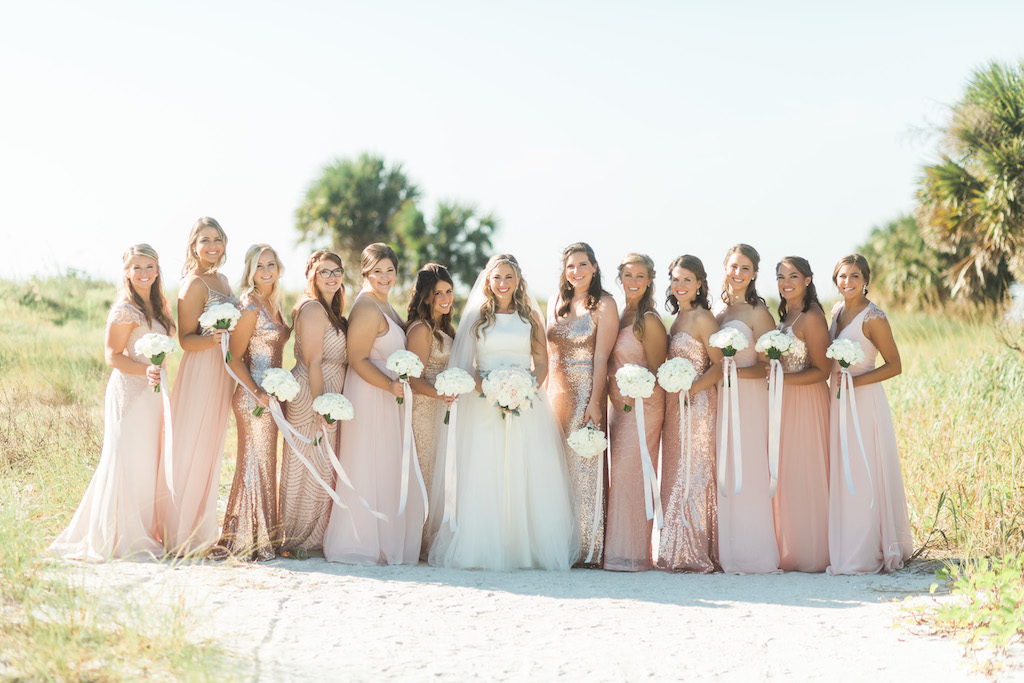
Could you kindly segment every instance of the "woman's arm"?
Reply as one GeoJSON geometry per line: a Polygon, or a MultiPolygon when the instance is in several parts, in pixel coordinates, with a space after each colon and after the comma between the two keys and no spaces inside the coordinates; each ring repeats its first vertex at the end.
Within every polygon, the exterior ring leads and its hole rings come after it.
{"type": "Polygon", "coordinates": [[[643,319],[643,333],[642,344],[650,371],[656,374],[660,367],[666,360],[668,348],[668,335],[660,316],[654,312],[646,312],[643,319]]]}
{"type": "Polygon", "coordinates": [[[867,338],[875,345],[883,359],[884,363],[880,366],[863,374],[853,377],[853,383],[855,387],[883,381],[899,375],[902,370],[900,354],[887,318],[883,315],[878,315],[864,322],[862,328],[867,338]]]}
{"type": "MultiPolygon", "coordinates": [[[[407,349],[417,355],[425,366],[427,364],[433,339],[433,335],[427,323],[418,320],[407,330],[407,349]]],[[[422,395],[441,400],[446,399],[437,393],[432,383],[424,378],[409,378],[410,384],[414,391],[422,395]]]]}
{"type": "Polygon", "coordinates": [[[373,302],[364,298],[356,301],[349,317],[347,341],[350,366],[366,383],[401,398],[404,394],[401,381],[397,379],[392,380],[369,359],[370,353],[376,338],[386,331],[387,322],[383,314],[373,302]]]}
{"type": "Polygon", "coordinates": [[[257,312],[249,309],[244,309],[229,338],[229,348],[232,359],[229,365],[237,377],[252,393],[256,394],[258,401],[265,406],[269,405],[267,393],[261,387],[257,386],[251,375],[248,367],[244,361],[244,356],[247,350],[259,316],[257,312]]]}
{"type": "Polygon", "coordinates": [[[138,325],[132,322],[119,323],[115,322],[108,322],[105,332],[104,347],[104,356],[106,364],[112,368],[126,374],[147,376],[150,385],[155,386],[159,381],[159,367],[147,363],[137,362],[124,353],[131,334],[138,325]]]}
{"type": "Polygon", "coordinates": [[[699,313],[695,323],[696,337],[703,345],[710,359],[710,364],[707,370],[694,381],[688,395],[693,396],[715,385],[722,380],[722,361],[723,356],[719,348],[710,346],[709,338],[720,329],[717,319],[708,310],[699,313]]]}
{"type": "Polygon", "coordinates": [[[593,366],[591,395],[583,418],[585,423],[591,422],[596,425],[604,424],[607,398],[606,389],[608,360],[617,337],[619,317],[616,305],[612,297],[606,295],[601,297],[594,315],[597,328],[593,366]]]}
{"type": "Polygon", "coordinates": [[[183,350],[194,351],[200,351],[220,346],[220,339],[224,331],[216,329],[213,334],[208,336],[202,335],[197,332],[199,325],[198,321],[203,312],[203,307],[207,300],[208,288],[197,275],[188,275],[178,296],[178,317],[177,322],[179,342],[183,350]]]}
{"type": "Polygon", "coordinates": [[[539,312],[535,311],[532,315],[537,324],[536,331],[532,333],[533,337],[531,347],[534,365],[534,374],[539,386],[543,386],[548,373],[548,359],[547,342],[544,325],[539,312]]]}
{"type": "Polygon", "coordinates": [[[325,385],[322,366],[323,356],[323,344],[324,334],[329,325],[329,319],[322,305],[302,305],[297,316],[296,327],[302,359],[306,362],[311,394],[313,398],[319,397],[324,393],[325,385]]]}
{"type": "Polygon", "coordinates": [[[803,370],[792,373],[786,373],[784,377],[784,384],[796,386],[808,385],[826,381],[831,373],[832,363],[825,355],[830,342],[828,329],[823,312],[818,311],[817,308],[812,308],[799,320],[799,328],[794,328],[793,333],[801,339],[807,347],[809,360],[809,366],[803,370]]]}

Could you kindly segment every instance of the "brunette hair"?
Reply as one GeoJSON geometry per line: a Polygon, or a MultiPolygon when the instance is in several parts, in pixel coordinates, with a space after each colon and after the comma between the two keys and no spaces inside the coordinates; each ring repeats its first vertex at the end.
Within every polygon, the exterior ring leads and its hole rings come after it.
{"type": "Polygon", "coordinates": [[[269,251],[273,256],[278,268],[279,278],[274,284],[268,297],[269,302],[275,310],[279,306],[280,292],[280,277],[284,272],[284,267],[280,262],[277,252],[268,244],[259,243],[250,246],[246,253],[243,272],[239,283],[240,297],[249,295],[256,290],[255,277],[259,259],[263,253],[269,251]]]}
{"type": "Polygon", "coordinates": [[[496,321],[498,301],[490,286],[490,273],[497,267],[502,264],[510,266],[514,271],[518,279],[518,284],[512,295],[512,307],[521,320],[530,324],[531,330],[531,350],[540,331],[540,325],[534,317],[529,298],[526,293],[527,286],[516,258],[510,254],[499,254],[492,257],[485,266],[486,280],[484,284],[484,292],[485,300],[480,309],[480,317],[472,326],[471,331],[478,340],[482,331],[486,335],[487,329],[493,327],[496,321]]]}
{"type": "Polygon", "coordinates": [[[436,263],[429,263],[418,271],[412,296],[407,311],[407,329],[417,320],[424,322],[433,335],[438,341],[442,341],[441,332],[447,333],[451,337],[455,337],[455,330],[452,324],[452,310],[442,316],[439,323],[435,323],[431,310],[434,290],[439,282],[446,282],[454,288],[453,280],[448,270],[443,266],[436,263]]]}
{"type": "MultiPolygon", "coordinates": [[[[759,254],[755,248],[747,244],[739,243],[729,249],[723,262],[723,265],[728,262],[729,256],[735,253],[739,253],[749,259],[752,263],[754,270],[754,274],[747,286],[744,299],[746,303],[756,307],[759,303],[767,308],[767,304],[765,300],[757,294],[756,287],[756,278],[759,267],[760,258],[759,254]]],[[[727,287],[723,283],[723,290],[721,296],[721,300],[728,305],[728,298],[727,287]]]]}
{"type": "Polygon", "coordinates": [[[316,300],[321,304],[327,315],[331,325],[338,335],[347,331],[347,320],[342,314],[345,307],[345,286],[342,278],[341,286],[329,302],[323,296],[316,284],[317,270],[317,263],[322,260],[332,261],[344,271],[344,266],[340,256],[329,250],[316,250],[309,258],[306,265],[305,273],[307,281],[304,291],[305,299],[298,301],[292,311],[292,322],[294,326],[300,306],[307,300],[316,300]]]}
{"type": "Polygon", "coordinates": [[[577,242],[570,245],[563,250],[561,262],[561,270],[559,278],[559,294],[560,304],[556,312],[556,317],[563,317],[567,316],[571,308],[574,289],[565,276],[565,269],[568,258],[574,253],[585,253],[590,261],[595,267],[595,271],[587,291],[585,306],[590,311],[596,310],[602,296],[607,293],[603,288],[601,282],[601,272],[593,250],[587,243],[577,242]]]}
{"type": "Polygon", "coordinates": [[[678,257],[671,262],[668,269],[670,282],[666,294],[666,300],[665,305],[667,310],[674,314],[678,313],[680,309],[679,303],[673,293],[671,283],[671,272],[678,267],[689,271],[695,275],[700,283],[696,294],[691,303],[692,308],[700,307],[710,311],[710,298],[706,271],[701,260],[695,256],[687,254],[678,257]]]}
{"type": "Polygon", "coordinates": [[[841,258],[837,263],[833,271],[832,280],[834,284],[837,284],[837,278],[840,270],[843,265],[854,265],[859,268],[864,278],[865,283],[863,293],[867,295],[870,282],[870,268],[867,259],[863,256],[857,253],[852,253],[841,258]]]}
{"type": "Polygon", "coordinates": [[[149,245],[144,243],[131,246],[122,255],[123,267],[122,296],[124,300],[129,302],[141,311],[148,325],[152,325],[153,317],[162,324],[169,334],[173,334],[176,327],[170,315],[166,300],[162,291],[162,272],[159,265],[159,258],[156,251],[149,245]],[[150,289],[149,302],[153,312],[151,316],[142,297],[133,287],[130,280],[129,268],[132,260],[138,256],[147,257],[155,261],[157,265],[157,274],[150,289]]]}
{"type": "MultiPolygon", "coordinates": [[[[804,296],[801,312],[807,312],[814,303],[820,308],[822,307],[817,295],[816,288],[813,281],[813,273],[809,262],[804,258],[797,256],[787,256],[782,258],[775,268],[778,275],[779,266],[786,264],[794,268],[804,277],[812,278],[811,282],[807,287],[804,296]]],[[[785,318],[788,312],[788,305],[786,299],[780,295],[780,303],[778,309],[778,313],[781,320],[785,318]]]]}
{"type": "Polygon", "coordinates": [[[639,264],[646,268],[649,281],[648,286],[637,305],[636,315],[632,327],[634,335],[638,340],[643,338],[645,320],[644,316],[649,312],[655,312],[654,291],[655,270],[653,261],[647,254],[629,253],[621,261],[617,270],[617,278],[620,282],[626,265],[639,264]]]}
{"type": "Polygon", "coordinates": [[[364,278],[370,272],[377,263],[386,258],[390,260],[395,267],[397,276],[398,260],[397,255],[391,247],[384,243],[379,242],[368,245],[361,253],[361,273],[364,278]]]}
{"type": "Polygon", "coordinates": [[[196,246],[200,231],[206,228],[212,228],[218,232],[224,244],[224,253],[219,261],[209,272],[214,272],[226,261],[226,250],[228,241],[226,233],[217,221],[210,217],[200,217],[193,225],[189,235],[185,261],[182,273],[186,275],[198,270],[202,262],[197,253],[196,246]]]}

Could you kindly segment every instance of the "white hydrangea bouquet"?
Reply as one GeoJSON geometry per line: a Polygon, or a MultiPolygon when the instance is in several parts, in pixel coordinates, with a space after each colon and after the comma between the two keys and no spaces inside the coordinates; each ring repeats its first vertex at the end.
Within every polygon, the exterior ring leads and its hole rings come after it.
{"type": "MultiPolygon", "coordinates": [[[[290,371],[279,368],[270,368],[266,372],[260,384],[265,391],[279,401],[284,402],[293,400],[298,394],[301,387],[290,371]]],[[[253,411],[253,416],[260,417],[265,410],[263,406],[257,406],[253,411]]]]}
{"type": "Polygon", "coordinates": [[[502,366],[486,373],[482,383],[482,396],[490,403],[501,410],[503,418],[510,414],[516,416],[520,415],[522,409],[531,407],[534,399],[538,393],[536,378],[527,370],[518,366],[502,366]]]}
{"type": "Polygon", "coordinates": [[[604,433],[591,424],[572,432],[567,439],[567,444],[581,457],[587,459],[591,459],[603,453],[608,448],[608,442],[604,433]]]}
{"type": "MultiPolygon", "coordinates": [[[[659,367],[657,374],[658,383],[669,393],[688,392],[698,375],[695,367],[687,358],[677,357],[668,360],[659,367]]],[[[687,401],[686,396],[683,401],[687,401]]]]}
{"type": "MultiPolygon", "coordinates": [[[[417,378],[421,376],[424,369],[424,366],[418,355],[413,352],[406,350],[398,350],[390,355],[386,362],[386,368],[391,371],[396,373],[402,382],[407,382],[410,377],[417,378]]],[[[396,402],[401,405],[404,401],[403,397],[396,397],[396,402]]]]}
{"type": "Polygon", "coordinates": [[[760,336],[755,345],[755,351],[766,355],[773,360],[779,360],[783,354],[787,352],[792,348],[793,338],[790,334],[777,330],[772,330],[760,336]]]}
{"type": "MultiPolygon", "coordinates": [[[[623,396],[637,400],[641,400],[651,396],[655,387],[656,381],[655,375],[648,370],[638,365],[632,364],[626,364],[616,371],[615,377],[620,392],[623,396]]],[[[633,409],[630,405],[624,405],[624,413],[633,409]]]]}
{"type": "MultiPolygon", "coordinates": [[[[731,359],[737,352],[745,349],[749,344],[747,337],[733,327],[724,327],[710,336],[709,341],[710,346],[721,349],[724,356],[731,359]]],[[[728,374],[724,384],[731,387],[732,374],[728,374]]]]}
{"type": "MultiPolygon", "coordinates": [[[[156,333],[147,333],[137,340],[134,347],[136,353],[147,358],[153,366],[161,366],[166,358],[166,354],[171,353],[177,350],[177,346],[173,339],[167,335],[156,333]]],[[[161,388],[158,382],[153,389],[154,392],[159,392],[161,388]]]]}
{"type": "MultiPolygon", "coordinates": [[[[456,397],[474,390],[476,385],[472,376],[467,372],[460,368],[450,368],[439,373],[435,379],[434,386],[436,391],[439,395],[456,397]]],[[[450,407],[446,412],[444,419],[444,424],[449,424],[451,412],[450,407]]]]}
{"type": "MultiPolygon", "coordinates": [[[[853,365],[863,361],[865,358],[865,354],[860,344],[854,340],[846,339],[836,339],[831,343],[826,352],[826,357],[837,361],[843,370],[846,370],[853,365]]],[[[840,398],[841,386],[837,393],[837,398],[840,398]]]]}
{"type": "MultiPolygon", "coordinates": [[[[241,316],[240,312],[233,304],[227,303],[213,305],[200,316],[198,321],[201,327],[206,330],[212,330],[217,329],[229,332],[233,330],[241,316]]],[[[232,359],[230,351],[225,341],[221,343],[224,345],[225,362],[230,363],[232,359]]]]}
{"type": "Polygon", "coordinates": [[[312,407],[315,412],[323,416],[328,425],[335,423],[337,421],[346,421],[354,419],[354,409],[350,401],[343,395],[339,393],[325,393],[313,400],[312,407]]]}

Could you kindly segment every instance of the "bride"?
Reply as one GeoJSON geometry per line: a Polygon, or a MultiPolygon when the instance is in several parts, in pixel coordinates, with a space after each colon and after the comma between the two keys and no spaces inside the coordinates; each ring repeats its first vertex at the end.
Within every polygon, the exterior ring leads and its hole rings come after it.
{"type": "MultiPolygon", "coordinates": [[[[446,429],[440,434],[431,508],[432,524],[438,531],[429,553],[429,564],[446,567],[503,570],[526,568],[569,570],[578,554],[562,440],[550,406],[542,391],[534,398],[533,405],[503,419],[501,410],[477,395],[480,391],[461,396],[456,424],[455,519],[444,522],[446,429]]],[[[499,367],[513,365],[530,370],[539,383],[543,381],[547,366],[544,328],[539,310],[527,293],[516,258],[506,253],[492,257],[474,285],[461,320],[448,367],[458,367],[475,376],[479,391],[483,375],[499,367]]]]}

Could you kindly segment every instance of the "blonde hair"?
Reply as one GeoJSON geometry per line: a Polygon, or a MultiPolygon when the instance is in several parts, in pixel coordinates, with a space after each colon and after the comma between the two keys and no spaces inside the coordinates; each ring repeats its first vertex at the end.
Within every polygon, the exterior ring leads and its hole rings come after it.
{"type": "Polygon", "coordinates": [[[541,330],[540,325],[533,315],[533,311],[526,293],[526,283],[523,277],[518,262],[512,254],[499,254],[492,257],[485,266],[486,280],[484,287],[485,300],[480,309],[480,317],[473,325],[471,331],[478,340],[482,331],[486,337],[486,331],[496,323],[498,303],[497,298],[490,286],[490,276],[494,269],[501,265],[507,265],[511,267],[517,276],[518,284],[512,295],[512,307],[514,311],[524,322],[529,322],[531,329],[531,350],[541,330]]]}
{"type": "Polygon", "coordinates": [[[259,259],[267,251],[272,253],[277,264],[279,277],[274,283],[270,293],[267,298],[272,307],[276,309],[279,305],[280,294],[279,289],[280,277],[284,272],[284,268],[275,249],[267,244],[260,243],[250,246],[246,253],[243,272],[239,284],[240,291],[239,296],[248,296],[256,291],[255,277],[259,259]]]}
{"type": "Polygon", "coordinates": [[[317,271],[316,264],[322,260],[334,261],[344,272],[344,266],[340,256],[333,252],[326,250],[316,250],[308,259],[305,270],[307,281],[304,291],[305,298],[297,302],[292,312],[292,324],[295,325],[296,317],[301,306],[307,300],[314,300],[319,302],[327,314],[330,323],[338,335],[347,331],[347,319],[342,315],[345,305],[345,288],[343,279],[339,289],[328,303],[323,296],[316,284],[317,271]]]}
{"type": "Polygon", "coordinates": [[[175,326],[170,316],[166,300],[162,291],[162,280],[158,254],[150,245],[142,243],[131,246],[122,255],[123,267],[122,298],[140,310],[151,327],[153,317],[162,324],[169,334],[173,334],[175,326]],[[149,303],[154,315],[151,317],[144,300],[134,288],[130,280],[129,268],[132,260],[140,256],[149,258],[155,261],[157,265],[157,274],[150,289],[149,303]]]}
{"type": "Polygon", "coordinates": [[[196,250],[196,245],[200,231],[206,228],[212,228],[217,231],[224,244],[224,253],[219,261],[213,268],[206,272],[215,272],[226,261],[226,251],[228,240],[226,234],[221,226],[213,217],[200,217],[193,225],[189,235],[185,261],[182,272],[184,276],[194,272],[198,272],[202,262],[196,250]]]}
{"type": "Polygon", "coordinates": [[[618,267],[618,280],[621,281],[624,270],[627,265],[638,264],[646,268],[649,280],[648,286],[638,303],[635,317],[632,327],[634,336],[642,341],[644,329],[646,312],[655,312],[654,295],[655,268],[653,260],[647,254],[629,253],[623,258],[618,267]]]}

